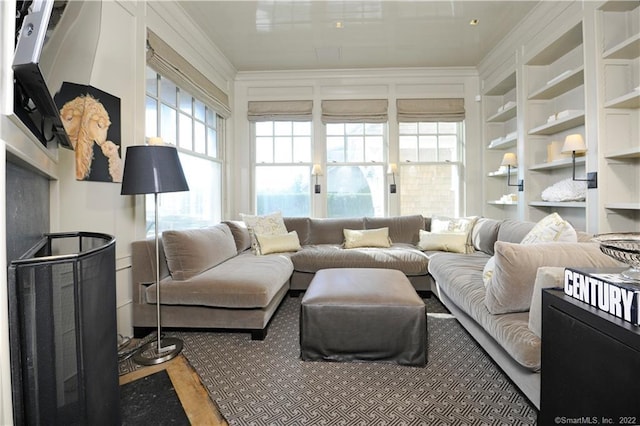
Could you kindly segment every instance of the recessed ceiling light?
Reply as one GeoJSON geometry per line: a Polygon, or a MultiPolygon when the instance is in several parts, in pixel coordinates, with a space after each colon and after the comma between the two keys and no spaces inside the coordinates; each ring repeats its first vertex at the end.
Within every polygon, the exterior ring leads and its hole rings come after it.
{"type": "Polygon", "coordinates": [[[479,21],[478,19],[471,19],[469,23],[469,25],[474,26],[478,25],[479,21]]]}
{"type": "Polygon", "coordinates": [[[344,26],[343,22],[339,21],[338,20],[335,24],[335,28],[337,29],[341,29],[345,27],[344,26]]]}

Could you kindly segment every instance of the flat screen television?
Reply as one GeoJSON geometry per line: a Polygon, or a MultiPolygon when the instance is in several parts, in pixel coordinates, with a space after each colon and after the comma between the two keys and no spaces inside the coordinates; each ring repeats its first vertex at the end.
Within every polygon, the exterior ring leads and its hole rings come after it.
{"type": "Polygon", "coordinates": [[[12,66],[14,74],[14,113],[46,148],[49,142],[57,141],[58,145],[68,148],[73,148],[60,119],[59,112],[39,65],[41,55],[50,33],[55,27],[66,7],[68,1],[40,0],[16,1],[15,52],[12,66]]]}

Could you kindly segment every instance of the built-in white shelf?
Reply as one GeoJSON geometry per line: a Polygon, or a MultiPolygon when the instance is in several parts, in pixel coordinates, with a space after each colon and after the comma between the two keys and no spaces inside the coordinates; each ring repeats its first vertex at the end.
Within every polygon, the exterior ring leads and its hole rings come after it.
{"type": "Polygon", "coordinates": [[[624,12],[633,10],[640,5],[640,3],[636,1],[626,1],[610,0],[603,4],[599,9],[608,12],[624,12]]]}
{"type": "Polygon", "coordinates": [[[583,110],[579,112],[576,112],[560,119],[548,122],[529,130],[528,134],[533,135],[552,135],[584,124],[585,120],[585,114],[583,110]]]}
{"type": "Polygon", "coordinates": [[[605,153],[605,158],[610,159],[623,159],[636,158],[640,158],[640,145],[635,147],[605,153]]]}
{"type": "Polygon", "coordinates": [[[634,59],[640,57],[640,34],[636,34],[608,49],[603,53],[603,59],[634,59]]]}
{"type": "Polygon", "coordinates": [[[509,202],[505,202],[497,200],[493,201],[489,201],[488,204],[492,205],[501,206],[514,206],[518,205],[518,202],[516,201],[509,202]]]}
{"type": "Polygon", "coordinates": [[[604,206],[605,208],[613,210],[640,210],[640,203],[605,203],[604,206]]]}
{"type": "Polygon", "coordinates": [[[586,202],[582,201],[562,202],[557,202],[537,201],[533,201],[529,203],[530,206],[539,207],[547,207],[570,208],[586,208],[586,202]]]}
{"type": "Polygon", "coordinates": [[[529,100],[547,100],[552,99],[577,87],[584,84],[584,66],[581,66],[573,70],[569,70],[553,79],[547,84],[545,86],[538,89],[529,95],[529,100]]]}
{"type": "Polygon", "coordinates": [[[640,108],[640,90],[635,90],[633,91],[615,98],[605,102],[604,107],[606,108],[629,109],[636,109],[640,108]]]}
{"type": "MultiPolygon", "coordinates": [[[[529,170],[535,171],[556,169],[563,168],[572,167],[572,158],[566,158],[564,159],[556,160],[551,162],[536,164],[529,167],[529,170]]],[[[576,165],[583,165],[585,162],[585,157],[576,157],[575,161],[576,165]]]]}
{"type": "Polygon", "coordinates": [[[501,111],[496,112],[485,121],[494,123],[505,122],[515,117],[517,113],[517,106],[515,102],[508,104],[506,108],[501,111]]]}
{"type": "Polygon", "coordinates": [[[487,148],[493,150],[501,150],[510,148],[516,146],[517,140],[517,135],[512,135],[514,136],[510,136],[496,140],[492,141],[487,148]]]}

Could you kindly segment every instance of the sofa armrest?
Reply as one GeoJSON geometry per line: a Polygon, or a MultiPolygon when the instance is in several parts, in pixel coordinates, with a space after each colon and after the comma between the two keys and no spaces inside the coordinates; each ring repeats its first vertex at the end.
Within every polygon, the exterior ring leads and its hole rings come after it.
{"type": "Polygon", "coordinates": [[[539,267],[537,270],[531,302],[529,314],[529,329],[540,338],[542,338],[542,330],[541,326],[542,322],[542,290],[546,288],[563,288],[564,284],[564,267],[539,267]]]}

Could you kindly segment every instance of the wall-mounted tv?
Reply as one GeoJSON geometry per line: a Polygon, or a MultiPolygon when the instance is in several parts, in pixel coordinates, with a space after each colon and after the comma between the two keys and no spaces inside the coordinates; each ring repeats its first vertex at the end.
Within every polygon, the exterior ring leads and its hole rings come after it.
{"type": "Polygon", "coordinates": [[[15,54],[13,63],[14,81],[14,113],[46,148],[49,142],[57,141],[60,146],[72,148],[71,142],[67,136],[60,117],[59,112],[39,65],[42,52],[48,40],[49,35],[54,29],[67,5],[67,1],[41,0],[16,1],[15,54]]]}

